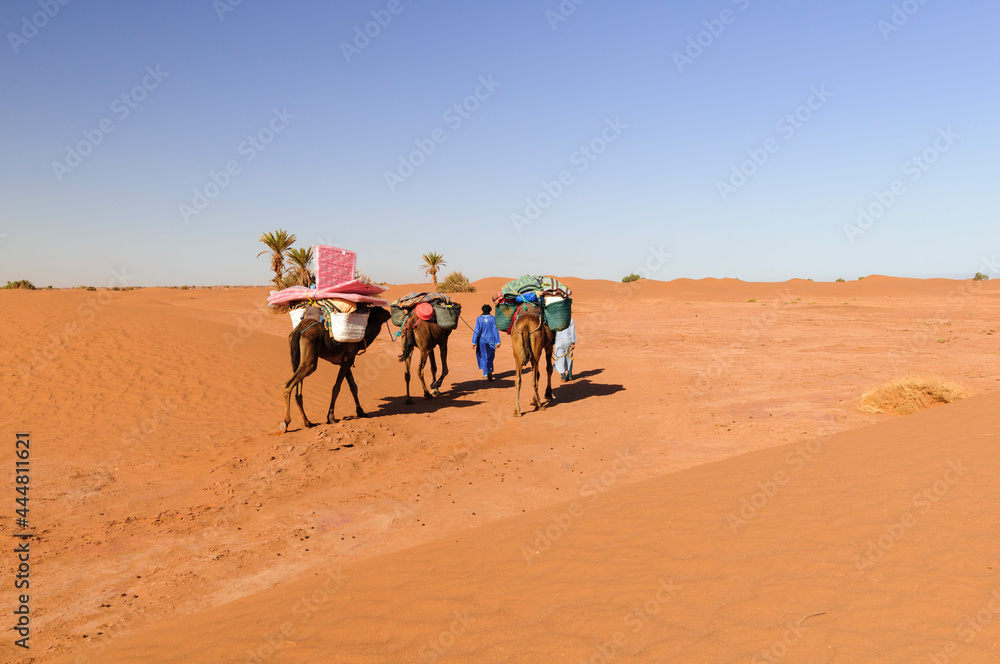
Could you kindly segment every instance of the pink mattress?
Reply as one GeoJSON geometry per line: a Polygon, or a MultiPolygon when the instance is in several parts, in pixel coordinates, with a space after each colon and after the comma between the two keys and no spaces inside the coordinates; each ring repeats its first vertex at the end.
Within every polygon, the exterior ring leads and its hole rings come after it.
{"type": "Polygon", "coordinates": [[[349,282],[355,278],[356,260],[356,253],[336,247],[325,245],[318,245],[313,248],[315,264],[316,285],[319,290],[324,290],[349,282]]]}

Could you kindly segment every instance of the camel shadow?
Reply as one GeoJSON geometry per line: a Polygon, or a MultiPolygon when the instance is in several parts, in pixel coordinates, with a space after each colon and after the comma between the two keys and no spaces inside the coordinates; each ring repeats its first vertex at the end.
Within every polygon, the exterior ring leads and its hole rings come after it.
{"type": "Polygon", "coordinates": [[[374,413],[368,413],[369,417],[376,416],[385,416],[397,414],[419,414],[435,412],[444,408],[466,408],[480,405],[483,401],[460,399],[468,393],[461,393],[449,388],[438,396],[429,399],[422,396],[412,396],[413,404],[405,404],[406,396],[389,396],[381,398],[381,403],[377,405],[374,413]]]}
{"type": "Polygon", "coordinates": [[[607,396],[626,390],[622,384],[608,384],[591,382],[587,377],[601,373],[603,369],[586,371],[576,376],[570,381],[553,386],[553,393],[554,399],[548,403],[548,408],[589,398],[607,396]]]}

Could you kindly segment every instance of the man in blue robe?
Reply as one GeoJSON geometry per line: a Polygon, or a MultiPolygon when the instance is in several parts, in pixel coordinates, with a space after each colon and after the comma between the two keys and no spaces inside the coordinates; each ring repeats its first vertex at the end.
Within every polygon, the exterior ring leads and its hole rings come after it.
{"type": "Polygon", "coordinates": [[[493,381],[493,367],[495,351],[500,345],[501,340],[494,316],[490,314],[493,308],[489,305],[482,305],[483,314],[477,318],[475,328],[473,332],[472,343],[475,348],[479,368],[483,373],[483,377],[489,381],[493,381]]]}

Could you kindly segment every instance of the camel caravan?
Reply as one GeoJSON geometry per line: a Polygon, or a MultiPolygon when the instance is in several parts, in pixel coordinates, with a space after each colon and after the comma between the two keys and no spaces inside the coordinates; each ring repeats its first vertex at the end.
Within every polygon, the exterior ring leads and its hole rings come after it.
{"type": "MultiPolygon", "coordinates": [[[[315,283],[310,287],[298,285],[271,292],[268,301],[269,306],[287,309],[294,327],[288,338],[293,375],[284,386],[285,415],[279,431],[285,434],[291,421],[291,399],[293,394],[305,427],[313,426],[303,408],[302,385],[305,378],[316,371],[319,359],[323,359],[339,366],[326,419],[328,424],[337,422],[334,406],[345,379],[354,399],[357,417],[365,417],[352,371],[355,360],[375,341],[383,326],[390,322],[400,330],[388,333],[391,339],[403,338],[403,349],[399,359],[404,365],[407,404],[413,404],[410,394],[410,362],[415,348],[421,352],[417,371],[425,399],[440,395],[440,388],[448,373],[447,356],[448,337],[461,319],[461,305],[444,294],[435,292],[413,292],[390,303],[377,296],[388,289],[360,278],[356,270],[356,253],[322,244],[313,248],[315,283]],[[424,380],[424,367],[429,359],[431,370],[430,390],[424,380]],[[434,351],[436,347],[440,354],[441,374],[438,378],[434,351]]],[[[555,333],[571,325],[571,289],[551,277],[525,276],[506,284],[493,299],[496,309],[495,319],[498,330],[510,334],[515,362],[515,416],[521,416],[519,398],[522,370],[530,361],[533,378],[533,403],[536,409],[544,409],[538,390],[541,358],[544,352],[547,372],[546,400],[552,399],[551,381],[555,333]]]]}

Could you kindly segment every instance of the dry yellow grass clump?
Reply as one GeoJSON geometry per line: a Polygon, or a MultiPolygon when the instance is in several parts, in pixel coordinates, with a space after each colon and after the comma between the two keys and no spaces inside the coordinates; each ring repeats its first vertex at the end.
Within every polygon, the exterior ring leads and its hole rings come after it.
{"type": "Polygon", "coordinates": [[[920,377],[908,376],[896,378],[878,387],[863,394],[860,399],[859,410],[864,413],[877,414],[888,413],[902,415],[910,414],[940,403],[950,403],[970,396],[970,392],[963,386],[934,377],[920,377]]]}

